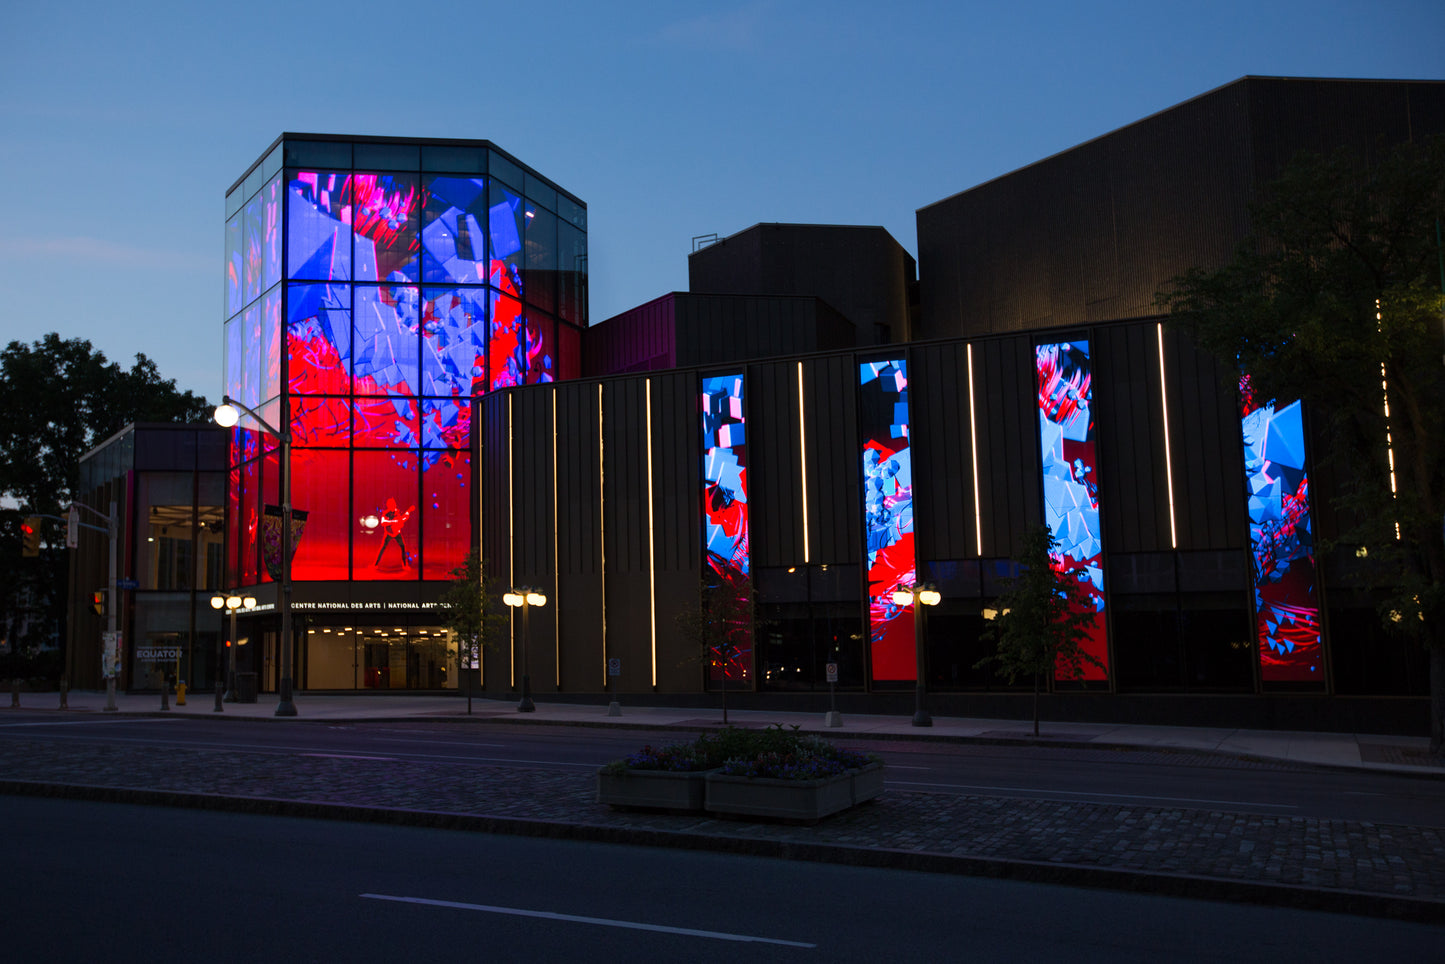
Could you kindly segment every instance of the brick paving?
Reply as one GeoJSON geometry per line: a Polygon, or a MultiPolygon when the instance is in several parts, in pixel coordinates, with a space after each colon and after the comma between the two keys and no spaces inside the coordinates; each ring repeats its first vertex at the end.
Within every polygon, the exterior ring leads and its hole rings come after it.
{"type": "Polygon", "coordinates": [[[884,865],[1053,880],[1445,920],[1445,831],[1435,828],[1172,807],[1147,807],[923,792],[890,788],[877,800],[810,826],[717,819],[705,816],[616,811],[595,801],[595,775],[590,769],[438,763],[167,748],[163,753],[133,747],[9,739],[0,742],[0,790],[7,781],[361,808],[391,812],[399,822],[430,813],[568,827],[567,835],[884,865]],[[1209,887],[1172,886],[1186,879],[1209,887]]]}

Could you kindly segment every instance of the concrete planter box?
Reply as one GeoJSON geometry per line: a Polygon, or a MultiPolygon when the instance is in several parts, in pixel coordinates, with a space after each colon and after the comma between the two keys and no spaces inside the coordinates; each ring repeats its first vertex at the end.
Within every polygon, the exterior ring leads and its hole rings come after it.
{"type": "Polygon", "coordinates": [[[657,809],[685,812],[700,812],[703,808],[705,793],[705,777],[710,771],[625,770],[619,773],[602,769],[597,774],[597,801],[615,807],[657,809]]]}
{"type": "Polygon", "coordinates": [[[878,796],[883,790],[883,764],[875,763],[861,769],[815,780],[789,780],[727,776],[713,770],[706,775],[705,809],[710,813],[774,818],[813,822],[878,796]]]}

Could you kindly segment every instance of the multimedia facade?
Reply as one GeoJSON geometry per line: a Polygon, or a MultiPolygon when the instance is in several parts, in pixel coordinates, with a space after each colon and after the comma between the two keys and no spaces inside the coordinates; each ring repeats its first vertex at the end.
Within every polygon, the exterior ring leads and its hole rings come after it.
{"type": "MultiPolygon", "coordinates": [[[[483,142],[424,144],[287,140],[277,147],[228,198],[225,295],[225,392],[292,433],[292,505],[308,515],[292,569],[296,580],[443,580],[463,561],[473,538],[472,399],[494,389],[577,377],[580,327],[585,326],[586,208],[483,142]]],[[[275,438],[258,436],[246,418],[233,434],[229,570],[240,585],[270,578],[256,562],[258,523],[265,506],[280,501],[275,438]]]]}
{"type": "MultiPolygon", "coordinates": [[[[702,409],[704,561],[704,593],[751,597],[745,402],[743,375],[741,373],[703,378],[701,396],[702,409]]],[[[731,644],[726,653],[713,653],[708,665],[710,681],[750,679],[753,627],[741,621],[730,629],[731,644]]]]}
{"type": "Polygon", "coordinates": [[[894,589],[914,589],[916,563],[913,509],[913,483],[910,444],[907,362],[901,358],[860,364],[860,401],[859,420],[862,433],[862,476],[871,673],[874,681],[914,681],[917,677],[913,602],[899,607],[892,599],[894,589]]]}

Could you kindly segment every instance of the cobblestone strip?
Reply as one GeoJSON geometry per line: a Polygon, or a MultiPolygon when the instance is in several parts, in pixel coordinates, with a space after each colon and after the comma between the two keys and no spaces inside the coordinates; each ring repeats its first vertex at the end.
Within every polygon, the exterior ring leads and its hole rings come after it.
{"type": "Polygon", "coordinates": [[[0,779],[81,786],[123,788],[517,819],[668,834],[688,834],[785,845],[824,845],[908,854],[1008,861],[1343,891],[1445,903],[1445,840],[1437,829],[1301,817],[1281,817],[1184,808],[1144,807],[888,790],[880,799],[812,826],[722,820],[702,816],[617,812],[596,802],[594,772],[579,768],[528,768],[175,749],[158,752],[125,747],[0,740],[0,779]]]}

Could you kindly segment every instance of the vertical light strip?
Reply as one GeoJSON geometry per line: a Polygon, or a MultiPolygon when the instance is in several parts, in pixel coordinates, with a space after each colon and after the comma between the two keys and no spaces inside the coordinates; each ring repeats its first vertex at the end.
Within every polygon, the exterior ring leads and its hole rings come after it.
{"type": "MultiPolygon", "coordinates": [[[[514,508],[515,474],[513,439],[513,396],[510,390],[507,394],[507,450],[508,472],[508,521],[509,555],[508,592],[516,585],[515,560],[515,512],[514,508]]],[[[511,668],[511,686],[516,687],[515,606],[509,606],[509,649],[511,668]]]]}
{"type": "Polygon", "coordinates": [[[657,648],[655,584],[656,580],[655,556],[654,519],[653,454],[651,392],[651,379],[645,379],[647,494],[649,568],[649,606],[651,649],[651,681],[654,688],[657,684],[657,648]]]}
{"type": "Polygon", "coordinates": [[[1156,324],[1161,385],[1161,410],[1163,417],[1167,494],[1170,520],[1171,548],[1177,548],[1177,538],[1175,508],[1172,473],[1172,463],[1170,429],[1167,398],[1167,383],[1162,326],[1162,322],[1156,324]]]}
{"type": "Polygon", "coordinates": [[[598,496],[599,542],[601,598],[602,666],[602,686],[605,691],[610,681],[608,674],[608,661],[606,595],[605,520],[605,480],[603,404],[603,385],[600,381],[597,386],[598,390],[598,461],[599,475],[598,496]]]}
{"type": "Polygon", "coordinates": [[[558,516],[558,493],[557,474],[558,452],[557,413],[558,391],[555,385],[552,392],[552,509],[553,552],[552,563],[554,581],[553,590],[554,642],[554,658],[555,680],[557,688],[561,690],[560,655],[560,613],[561,609],[559,596],[560,582],[560,567],[558,553],[558,534],[560,527],[558,516]]]}
{"type": "Polygon", "coordinates": [[[799,408],[800,470],[802,505],[803,545],[803,563],[810,564],[810,544],[808,520],[808,483],[805,428],[806,420],[804,400],[803,364],[800,360],[797,365],[798,396],[799,408]]]}
{"type": "Polygon", "coordinates": [[[977,449],[976,410],[972,344],[968,343],[966,349],[969,402],[970,436],[972,461],[973,493],[977,553],[981,559],[983,555],[983,547],[981,517],[981,505],[979,485],[979,465],[977,449]]]}
{"type": "MultiPolygon", "coordinates": [[[[1386,436],[1389,477],[1392,499],[1398,498],[1392,435],[1392,431],[1390,427],[1390,411],[1388,397],[1388,385],[1386,364],[1381,361],[1381,372],[1383,408],[1386,428],[1386,436]]],[[[1377,331],[1382,331],[1382,313],[1379,299],[1376,299],[1377,317],[1377,331]]],[[[1398,542],[1401,538],[1401,532],[1399,522],[1395,521],[1395,535],[1398,542]]]]}

